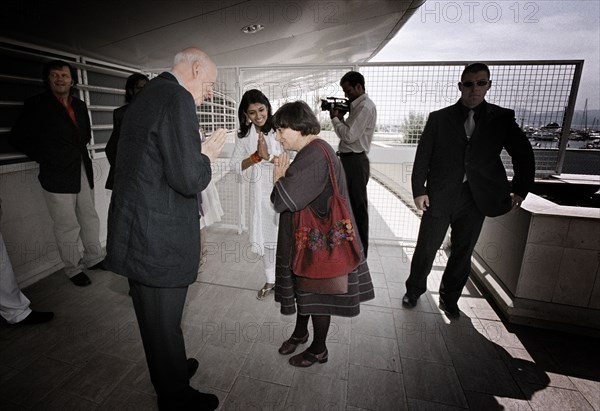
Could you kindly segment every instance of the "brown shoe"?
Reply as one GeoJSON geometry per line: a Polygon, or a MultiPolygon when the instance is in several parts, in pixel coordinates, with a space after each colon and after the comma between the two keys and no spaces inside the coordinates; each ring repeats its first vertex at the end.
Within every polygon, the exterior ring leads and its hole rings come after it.
{"type": "Polygon", "coordinates": [[[296,349],[299,344],[303,344],[307,342],[309,337],[308,331],[305,336],[301,338],[297,338],[292,335],[288,340],[284,341],[278,351],[281,355],[287,355],[293,353],[296,349]]]}
{"type": "Polygon", "coordinates": [[[320,354],[316,355],[311,353],[307,350],[300,354],[294,356],[289,359],[289,363],[293,366],[298,367],[308,367],[312,366],[316,362],[320,363],[324,363],[328,361],[328,351],[326,348],[325,351],[320,354]]]}

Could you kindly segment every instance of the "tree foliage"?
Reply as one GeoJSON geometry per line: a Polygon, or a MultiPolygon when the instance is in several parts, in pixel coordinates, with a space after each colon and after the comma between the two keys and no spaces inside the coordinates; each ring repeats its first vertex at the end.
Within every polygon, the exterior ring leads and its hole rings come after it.
{"type": "Polygon", "coordinates": [[[401,126],[401,130],[403,134],[403,143],[408,144],[417,144],[424,129],[427,118],[427,115],[423,113],[417,113],[411,111],[408,115],[403,121],[401,126]]]}

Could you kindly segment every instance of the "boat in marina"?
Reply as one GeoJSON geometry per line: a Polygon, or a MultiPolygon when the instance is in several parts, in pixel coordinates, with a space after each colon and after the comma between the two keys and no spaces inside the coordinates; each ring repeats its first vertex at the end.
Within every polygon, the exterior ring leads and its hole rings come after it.
{"type": "Polygon", "coordinates": [[[537,140],[546,141],[555,141],[559,139],[560,134],[556,132],[552,131],[542,130],[538,130],[540,131],[536,131],[531,134],[531,138],[537,141],[537,140]]]}

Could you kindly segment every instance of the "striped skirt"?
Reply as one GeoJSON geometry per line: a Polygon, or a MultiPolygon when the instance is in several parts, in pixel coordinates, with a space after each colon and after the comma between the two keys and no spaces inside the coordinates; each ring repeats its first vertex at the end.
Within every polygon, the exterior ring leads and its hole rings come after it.
{"type": "Polygon", "coordinates": [[[374,298],[374,291],[367,263],[364,259],[357,269],[348,274],[348,292],[344,294],[315,294],[298,290],[296,286],[296,277],[289,266],[276,266],[275,300],[281,304],[281,313],[285,315],[296,314],[296,308],[301,315],[330,315],[348,317],[357,316],[360,312],[360,303],[374,298]]]}

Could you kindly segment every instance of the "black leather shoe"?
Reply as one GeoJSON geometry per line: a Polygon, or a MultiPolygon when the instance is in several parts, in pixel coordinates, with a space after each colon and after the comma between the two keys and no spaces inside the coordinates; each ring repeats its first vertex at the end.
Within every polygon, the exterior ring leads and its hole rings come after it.
{"type": "Polygon", "coordinates": [[[213,394],[204,393],[190,388],[186,394],[175,398],[158,397],[157,400],[159,411],[175,411],[173,410],[182,411],[211,411],[217,409],[219,405],[219,400],[217,396],[213,394]]]}
{"type": "Polygon", "coordinates": [[[199,362],[194,358],[190,358],[188,359],[187,360],[187,369],[188,379],[191,379],[195,374],[199,366],[199,362]]]}
{"type": "Polygon", "coordinates": [[[309,335],[308,330],[306,334],[303,338],[297,338],[292,335],[288,340],[284,341],[278,351],[281,355],[288,355],[294,352],[299,344],[303,344],[307,342],[309,335]]]}
{"type": "Polygon", "coordinates": [[[91,280],[90,279],[85,273],[82,272],[70,278],[74,285],[81,287],[83,287],[87,286],[91,284],[91,280]]]}
{"type": "Polygon", "coordinates": [[[46,312],[33,311],[25,318],[14,325],[30,325],[44,323],[52,320],[54,316],[54,312],[46,312]]]}
{"type": "Polygon", "coordinates": [[[449,319],[450,318],[459,318],[460,316],[460,311],[457,305],[447,305],[444,300],[440,297],[439,304],[439,308],[445,312],[449,319]]]}
{"type": "Polygon", "coordinates": [[[325,351],[317,355],[312,353],[307,350],[290,358],[289,362],[292,366],[304,368],[309,367],[318,362],[320,364],[328,362],[328,351],[326,348],[325,351]]]}
{"type": "Polygon", "coordinates": [[[403,297],[402,301],[402,305],[407,308],[414,308],[416,305],[419,297],[413,295],[408,293],[406,293],[403,297]]]}
{"type": "Polygon", "coordinates": [[[190,410],[212,411],[218,408],[219,404],[219,400],[216,395],[207,393],[203,393],[199,391],[195,391],[193,399],[190,403],[191,407],[190,410]]]}
{"type": "Polygon", "coordinates": [[[96,264],[88,268],[88,269],[93,270],[102,270],[106,271],[106,269],[103,263],[104,263],[104,259],[96,264]]]}

